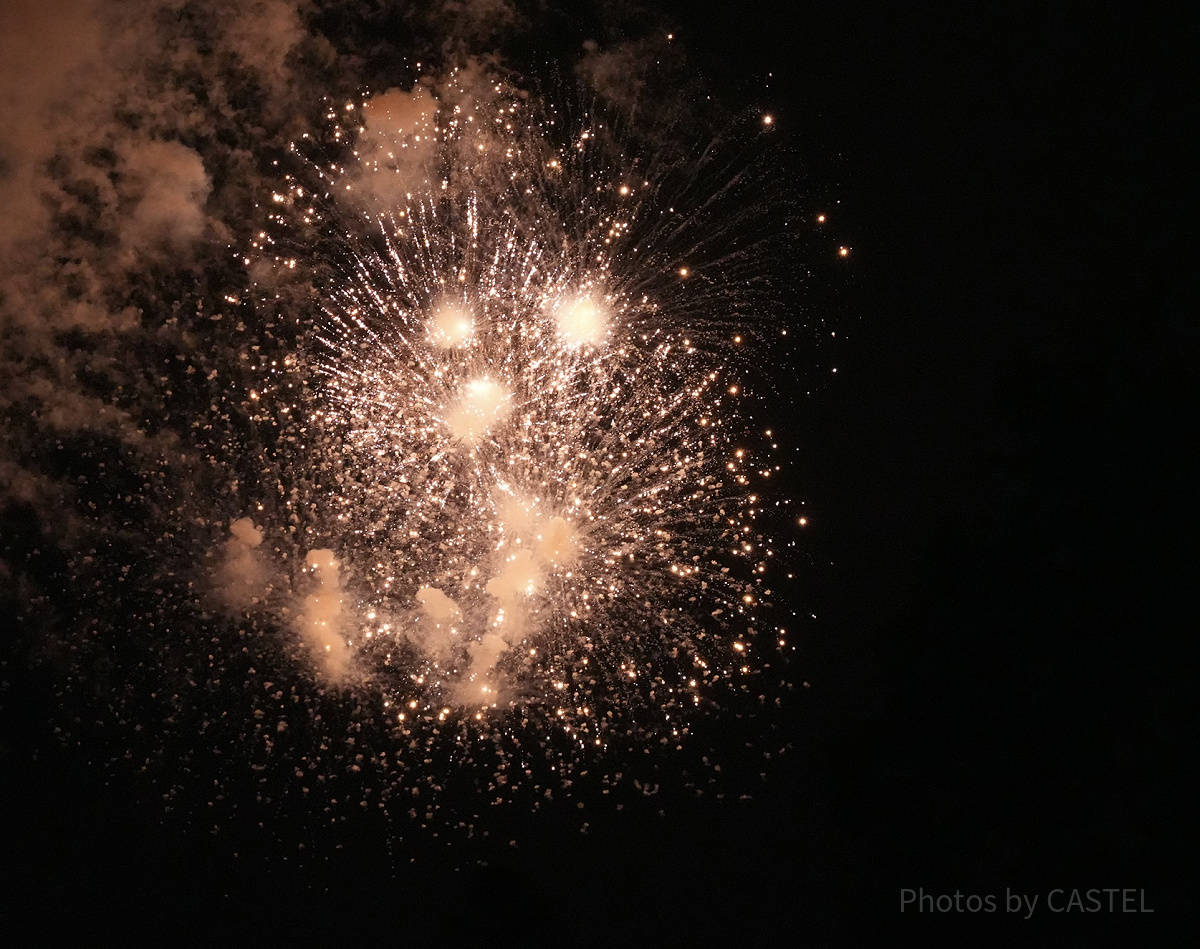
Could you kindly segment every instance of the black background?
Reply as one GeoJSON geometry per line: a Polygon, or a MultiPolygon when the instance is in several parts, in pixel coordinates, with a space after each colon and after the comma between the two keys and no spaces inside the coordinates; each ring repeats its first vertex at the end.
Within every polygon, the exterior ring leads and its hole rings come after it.
{"type": "MultiPolygon", "coordinates": [[[[317,935],[350,943],[402,944],[437,933],[496,945],[589,942],[602,935],[621,944],[866,944],[904,939],[1028,942],[1175,944],[1195,923],[1194,707],[1196,547],[1193,372],[1200,349],[1197,310],[1194,62],[1200,23],[1194,9],[1131,4],[905,3],[870,11],[839,3],[676,5],[669,16],[704,74],[727,95],[769,108],[808,182],[829,199],[827,304],[842,341],[821,354],[839,372],[800,405],[794,433],[801,449],[790,487],[808,508],[806,602],[820,619],[806,626],[793,671],[812,684],[784,722],[797,749],[753,800],[736,806],[676,799],[666,812],[602,817],[588,836],[557,834],[549,818],[514,853],[484,869],[433,865],[394,876],[346,861],[321,877],[233,868],[219,847],[171,838],[140,805],[75,758],[54,752],[38,702],[8,707],[3,916],[63,928],[68,917],[178,942],[209,932],[317,935]],[[1042,896],[1053,888],[1141,888],[1154,915],[1008,917],[1005,889],[1042,896]],[[900,889],[1001,895],[997,914],[900,914],[900,889]],[[854,248],[848,260],[833,262],[838,244],[854,248]]],[[[45,696],[42,681],[19,686],[45,696]]]]}

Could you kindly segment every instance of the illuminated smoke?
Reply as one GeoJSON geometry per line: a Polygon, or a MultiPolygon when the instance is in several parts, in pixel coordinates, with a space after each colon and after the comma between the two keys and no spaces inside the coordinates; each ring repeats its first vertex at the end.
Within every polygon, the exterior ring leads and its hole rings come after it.
{"type": "Polygon", "coordinates": [[[301,618],[301,632],[323,674],[335,683],[339,681],[348,673],[350,657],[343,630],[348,619],[344,615],[345,600],[339,579],[339,565],[331,550],[319,549],[308,552],[306,562],[316,578],[317,590],[305,598],[301,618]]]}
{"type": "Polygon", "coordinates": [[[415,638],[420,647],[436,657],[446,657],[454,647],[462,642],[459,626],[462,621],[462,612],[457,603],[443,592],[433,587],[424,586],[417,589],[415,598],[420,607],[422,620],[415,638]]]}
{"type": "Polygon", "coordinates": [[[218,594],[227,607],[236,611],[248,610],[260,606],[269,588],[269,575],[258,552],[263,540],[263,530],[255,526],[251,518],[240,518],[230,523],[230,538],[225,542],[224,557],[219,576],[218,594]]]}

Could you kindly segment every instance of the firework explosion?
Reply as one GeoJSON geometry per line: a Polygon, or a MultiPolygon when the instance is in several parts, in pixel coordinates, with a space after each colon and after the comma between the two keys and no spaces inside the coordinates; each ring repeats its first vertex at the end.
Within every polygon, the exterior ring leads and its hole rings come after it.
{"type": "MultiPolygon", "coordinates": [[[[565,729],[599,743],[604,717],[638,697],[670,718],[678,709],[700,703],[698,688],[742,663],[771,550],[753,524],[755,505],[732,385],[721,351],[693,341],[711,327],[679,325],[668,304],[689,272],[682,264],[646,279],[642,263],[660,264],[656,234],[639,220],[657,211],[651,182],[597,153],[604,125],[587,121],[557,148],[550,141],[554,125],[497,85],[493,101],[463,105],[461,89],[422,112],[425,95],[394,93],[367,103],[365,120],[384,125],[388,158],[421,145],[445,177],[412,183],[395,206],[378,207],[399,169],[384,159],[322,169],[319,190],[297,183],[276,201],[303,223],[326,221],[345,230],[329,197],[365,190],[364,239],[345,241],[338,274],[323,296],[314,352],[269,375],[253,394],[287,416],[303,416],[309,454],[295,461],[322,469],[310,495],[287,505],[316,511],[297,536],[317,587],[301,609],[299,627],[328,680],[381,683],[398,722],[460,708],[475,713],[531,702],[553,706],[565,729]],[[303,405],[291,401],[293,376],[314,371],[324,379],[303,405]]],[[[273,262],[291,270],[296,260],[275,254],[273,262]]]]}
{"type": "MultiPolygon", "coordinates": [[[[80,620],[59,621],[43,596],[24,612],[58,631],[42,653],[65,665],[57,727],[64,739],[141,773],[165,804],[214,831],[230,822],[315,848],[314,826],[336,826],[360,810],[387,815],[386,837],[454,828],[473,835],[482,802],[537,808],[550,793],[596,800],[636,771],[629,756],[657,747],[684,754],[701,717],[739,691],[786,640],[769,603],[781,570],[763,522],[788,504],[770,493],[773,437],[742,411],[754,345],[780,330],[768,277],[781,206],[768,201],[766,167],[745,155],[767,123],[683,150],[658,148],[629,133],[600,105],[557,107],[475,67],[329,106],[320,124],[273,161],[252,234],[170,305],[170,319],[91,359],[108,432],[60,442],[47,463],[33,431],[22,477],[29,498],[68,497],[64,568],[80,620]]],[[[135,210],[137,252],[146,255],[171,206],[150,189],[135,210]]],[[[152,266],[126,296],[148,313],[163,312],[152,266]]],[[[153,145],[152,160],[191,174],[188,149],[153,145]]],[[[80,401],[57,420],[91,411],[80,401]]]]}

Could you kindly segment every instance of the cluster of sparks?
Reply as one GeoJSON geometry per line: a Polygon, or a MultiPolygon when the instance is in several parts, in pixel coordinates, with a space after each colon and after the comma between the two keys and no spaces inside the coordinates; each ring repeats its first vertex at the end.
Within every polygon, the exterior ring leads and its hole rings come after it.
{"type": "MultiPolygon", "coordinates": [[[[676,216],[644,166],[613,151],[603,122],[588,115],[573,124],[537,114],[513,91],[495,85],[487,98],[446,91],[438,100],[420,89],[330,111],[331,141],[352,150],[343,161],[303,161],[255,244],[257,259],[284,273],[297,270],[304,241],[332,235],[320,252],[328,263],[310,341],[296,357],[267,365],[251,397],[301,428],[304,447],[298,456],[313,472],[299,550],[310,592],[297,611],[298,640],[324,681],[373,693],[402,733],[432,722],[493,722],[514,710],[539,710],[579,747],[597,746],[649,708],[650,730],[678,737],[707,690],[751,670],[775,551],[756,523],[764,504],[753,484],[771,475],[736,408],[742,395],[730,363],[746,334],[721,307],[729,289],[716,293],[670,245],[676,216]]],[[[760,637],[773,648],[783,631],[771,627],[760,637]]]]}

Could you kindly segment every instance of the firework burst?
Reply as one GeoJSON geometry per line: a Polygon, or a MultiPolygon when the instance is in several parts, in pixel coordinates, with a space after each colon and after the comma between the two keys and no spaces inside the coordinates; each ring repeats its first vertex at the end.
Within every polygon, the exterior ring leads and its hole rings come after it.
{"type": "MultiPolygon", "coordinates": [[[[265,362],[253,396],[296,447],[286,457],[306,473],[265,526],[305,569],[309,595],[291,600],[291,627],[328,683],[376,693],[397,728],[449,717],[483,721],[514,709],[544,708],[578,743],[602,745],[606,731],[635,717],[678,735],[681,719],[720,678],[739,674],[756,639],[773,549],[754,522],[762,507],[751,480],[770,474],[753,463],[732,365],[754,330],[746,311],[755,248],[704,230],[722,190],[694,209],[664,169],[622,153],[607,122],[589,112],[572,119],[540,111],[504,84],[470,92],[458,81],[436,91],[393,92],[331,113],[323,149],[297,143],[306,155],[247,260],[276,297],[281,278],[310,267],[319,288],[311,334],[294,355],[265,362]],[[332,145],[344,148],[340,160],[312,159],[332,145]]],[[[233,538],[236,556],[253,556],[252,547],[233,538]]]]}
{"type": "Polygon", "coordinates": [[[87,615],[54,645],[71,667],[60,698],[63,740],[102,747],[113,770],[135,769],[163,804],[208,831],[239,826],[239,847],[316,852],[342,846],[347,820],[364,821],[368,838],[391,841],[414,833],[466,837],[498,823],[489,803],[536,811],[548,794],[599,802],[619,785],[657,786],[653,747],[688,756],[691,787],[701,788],[714,740],[692,741],[710,710],[737,702],[784,641],[769,602],[785,571],[764,525],[787,506],[771,489],[773,437],[753,423],[755,360],[765,337],[783,332],[771,284],[786,206],[766,200],[768,176],[751,141],[751,156],[707,141],[684,159],[618,131],[598,108],[550,109],[509,86],[462,75],[329,108],[323,130],[278,158],[271,193],[249,241],[173,311],[182,315],[144,343],[132,376],[148,393],[127,403],[154,426],[153,461],[131,458],[118,494],[111,454],[93,472],[96,530],[70,567],[87,615]]]}

